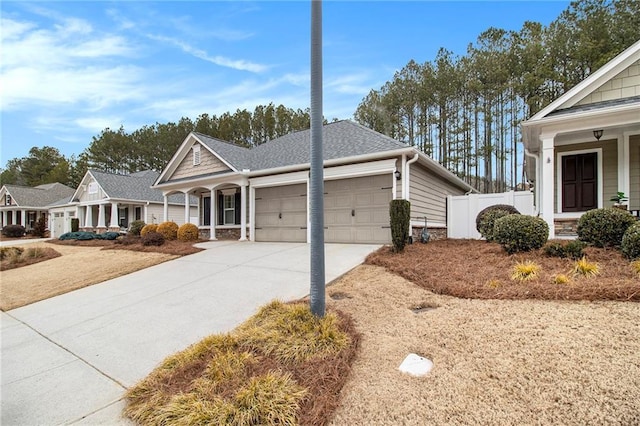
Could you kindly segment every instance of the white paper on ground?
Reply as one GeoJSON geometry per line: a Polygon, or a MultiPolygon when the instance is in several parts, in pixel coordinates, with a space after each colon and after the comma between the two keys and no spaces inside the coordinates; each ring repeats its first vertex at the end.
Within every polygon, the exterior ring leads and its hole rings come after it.
{"type": "Polygon", "coordinates": [[[401,372],[410,374],[414,376],[423,376],[427,374],[432,369],[433,365],[432,361],[429,360],[414,353],[410,353],[404,360],[399,367],[399,369],[401,372]]]}

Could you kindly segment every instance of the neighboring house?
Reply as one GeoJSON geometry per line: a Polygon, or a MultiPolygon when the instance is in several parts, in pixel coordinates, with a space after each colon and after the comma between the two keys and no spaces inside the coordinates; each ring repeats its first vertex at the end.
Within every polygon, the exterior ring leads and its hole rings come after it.
{"type": "Polygon", "coordinates": [[[0,198],[2,201],[0,208],[0,228],[8,225],[15,224],[24,226],[27,231],[31,230],[40,216],[44,215],[48,221],[47,215],[49,210],[48,206],[56,202],[61,199],[70,197],[73,193],[74,189],[59,183],[52,183],[31,187],[7,184],[0,189],[0,198]]]}
{"type": "Polygon", "coordinates": [[[530,181],[534,183],[536,205],[540,215],[550,224],[550,238],[565,233],[574,234],[578,218],[587,210],[609,206],[613,204],[610,200],[619,190],[629,197],[628,208],[633,211],[640,210],[640,40],[634,44],[521,125],[524,145],[527,158],[525,170],[530,181]]]}
{"type": "Polygon", "coordinates": [[[52,221],[50,228],[52,237],[56,237],[71,230],[71,219],[77,216],[81,230],[100,233],[108,231],[119,231],[127,228],[132,221],[141,220],[147,223],[160,223],[166,218],[180,225],[191,221],[197,214],[194,198],[190,206],[185,206],[183,194],[177,194],[165,199],[160,191],[150,188],[160,173],[153,171],[143,171],[125,175],[88,170],[78,187],[69,198],[51,206],[52,221]]]}
{"type": "MultiPolygon", "coordinates": [[[[251,149],[245,148],[195,132],[188,135],[153,186],[167,196],[178,193],[195,195],[198,199],[198,223],[202,233],[212,240],[223,236],[237,238],[241,240],[303,242],[309,241],[309,214],[310,130],[305,130],[283,136],[251,149]]],[[[431,229],[446,230],[446,196],[466,193],[474,189],[436,162],[416,149],[351,121],[340,121],[323,126],[324,167],[325,242],[387,243],[391,241],[389,218],[389,202],[393,199],[407,199],[411,201],[412,225],[423,226],[426,215],[431,229]]]]}

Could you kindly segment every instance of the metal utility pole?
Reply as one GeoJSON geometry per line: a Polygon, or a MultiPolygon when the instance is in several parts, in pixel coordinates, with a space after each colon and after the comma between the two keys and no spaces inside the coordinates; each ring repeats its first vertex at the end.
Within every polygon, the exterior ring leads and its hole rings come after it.
{"type": "Polygon", "coordinates": [[[323,141],[322,66],[322,0],[311,0],[311,100],[310,107],[311,125],[310,164],[310,264],[310,307],[313,314],[318,317],[323,317],[325,313],[325,264],[324,241],[324,207],[323,158],[323,141]]]}

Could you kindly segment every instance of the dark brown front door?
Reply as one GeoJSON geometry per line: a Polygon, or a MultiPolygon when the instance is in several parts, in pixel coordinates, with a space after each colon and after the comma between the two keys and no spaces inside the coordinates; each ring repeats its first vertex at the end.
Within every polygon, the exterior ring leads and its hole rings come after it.
{"type": "Polygon", "coordinates": [[[585,211],[597,208],[597,153],[590,153],[586,154],[562,156],[562,212],[574,212],[585,211]]]}

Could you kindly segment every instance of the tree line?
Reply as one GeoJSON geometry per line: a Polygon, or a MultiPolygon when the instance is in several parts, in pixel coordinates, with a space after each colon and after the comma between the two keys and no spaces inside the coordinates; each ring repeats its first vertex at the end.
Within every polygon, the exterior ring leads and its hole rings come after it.
{"type": "Polygon", "coordinates": [[[0,175],[0,184],[15,184],[33,186],[57,181],[75,188],[89,168],[109,172],[127,174],[143,170],[162,170],[190,132],[195,131],[245,147],[253,147],[295,131],[308,129],[310,125],[310,110],[292,109],[281,105],[275,106],[271,103],[267,105],[259,105],[251,112],[245,109],[237,111],[233,114],[226,112],[219,116],[203,113],[194,120],[184,117],[177,122],[159,123],[144,126],[129,133],[122,127],[115,129],[106,128],[98,135],[93,137],[91,143],[80,155],[67,158],[60,153],[58,149],[48,146],[42,148],[32,147],[27,157],[10,159],[0,175]]]}
{"type": "MultiPolygon", "coordinates": [[[[640,38],[640,3],[636,0],[584,0],[571,3],[548,27],[536,22],[526,22],[518,32],[491,27],[479,35],[475,43],[469,44],[466,55],[458,56],[442,47],[434,59],[423,62],[411,60],[379,89],[372,90],[357,107],[354,117],[359,123],[418,148],[482,192],[498,192],[519,187],[525,182],[519,123],[534,114],[596,70],[640,38]]],[[[201,114],[194,120],[183,117],[179,121],[144,126],[129,133],[123,129],[103,129],[80,155],[66,158],[53,147],[32,148],[27,157],[9,160],[0,177],[0,184],[12,183],[32,186],[56,181],[76,187],[88,168],[119,173],[131,173],[142,170],[162,170],[188,134],[195,131],[243,146],[252,147],[288,133],[310,128],[310,111],[270,104],[257,106],[252,112],[245,109],[216,115],[201,114]]]]}
{"type": "Polygon", "coordinates": [[[526,22],[518,32],[491,27],[479,35],[475,43],[470,44],[465,56],[457,56],[442,47],[434,59],[421,63],[411,60],[379,89],[370,91],[357,108],[354,118],[360,123],[418,148],[483,192],[501,192],[523,184],[523,158],[519,123],[534,114],[585,78],[640,38],[640,3],[636,0],[585,0],[571,3],[548,27],[536,22],[526,22]]]}

